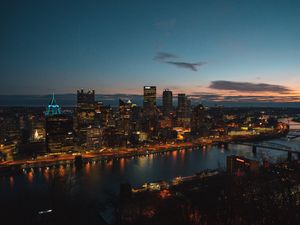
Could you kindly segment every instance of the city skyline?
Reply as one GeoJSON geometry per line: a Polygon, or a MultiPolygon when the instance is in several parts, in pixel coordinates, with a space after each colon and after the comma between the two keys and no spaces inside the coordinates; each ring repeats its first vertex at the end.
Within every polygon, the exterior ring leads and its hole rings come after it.
{"type": "Polygon", "coordinates": [[[297,40],[300,34],[299,3],[295,1],[246,1],[242,2],[230,1],[196,1],[186,4],[179,1],[153,3],[142,1],[132,1],[128,4],[120,1],[111,2],[91,1],[87,5],[82,1],[45,2],[33,1],[27,2],[15,1],[6,1],[1,8],[1,26],[4,34],[0,42],[1,49],[0,58],[0,71],[3,75],[0,94],[15,94],[26,95],[30,94],[71,93],[80,88],[92,89],[101,94],[141,94],[141,87],[145,85],[158,86],[157,92],[160,96],[166,87],[176,93],[185,93],[192,96],[214,96],[214,101],[225,101],[229,98],[237,101],[288,102],[300,102],[299,73],[300,46],[297,40]]]}
{"type": "Polygon", "coordinates": [[[178,225],[250,225],[297,224],[300,214],[300,1],[292,0],[103,0],[1,0],[0,5],[0,172],[0,217],[5,225],[29,224],[76,225],[96,224],[101,225],[163,225],[167,224],[178,225]]]}

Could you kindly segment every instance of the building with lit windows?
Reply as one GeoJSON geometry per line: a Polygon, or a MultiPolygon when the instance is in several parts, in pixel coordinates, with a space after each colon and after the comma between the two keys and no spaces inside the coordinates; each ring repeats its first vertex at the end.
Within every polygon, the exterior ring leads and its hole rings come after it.
{"type": "Polygon", "coordinates": [[[181,127],[190,128],[191,122],[191,103],[187,96],[183,93],[179,93],[181,94],[178,94],[178,104],[176,114],[176,122],[178,127],[181,127]]]}
{"type": "Polygon", "coordinates": [[[45,115],[48,116],[59,115],[61,114],[61,110],[59,105],[56,102],[56,100],[53,92],[52,98],[48,105],[46,109],[45,115]]]}
{"type": "Polygon", "coordinates": [[[144,86],[144,96],[143,105],[145,108],[149,107],[156,106],[156,86],[144,86]]]}
{"type": "Polygon", "coordinates": [[[227,172],[232,174],[241,175],[247,172],[253,172],[258,171],[259,167],[259,162],[256,160],[254,160],[238,156],[231,155],[233,156],[227,156],[227,163],[226,168],[227,166],[227,172]]]}
{"type": "Polygon", "coordinates": [[[204,136],[208,135],[208,129],[206,121],[206,114],[204,106],[201,104],[200,104],[193,108],[191,118],[191,134],[195,136],[204,136]]]}
{"type": "Polygon", "coordinates": [[[85,92],[82,88],[81,90],[77,90],[77,97],[76,118],[76,126],[78,141],[79,145],[82,145],[86,143],[86,136],[88,128],[93,127],[95,124],[97,104],[95,100],[95,92],[94,90],[85,92]]]}
{"type": "Polygon", "coordinates": [[[88,128],[87,133],[87,140],[86,142],[87,150],[91,150],[100,149],[98,148],[102,147],[103,141],[103,129],[99,127],[90,127],[92,128],[88,128]]]}
{"type": "Polygon", "coordinates": [[[173,110],[173,96],[172,91],[171,91],[167,89],[163,91],[163,113],[165,116],[169,116],[170,114],[173,110]]]}
{"type": "Polygon", "coordinates": [[[66,115],[62,114],[60,108],[56,103],[56,101],[53,94],[52,99],[50,103],[52,105],[48,106],[48,110],[49,109],[46,113],[46,147],[48,152],[63,152],[71,150],[74,148],[74,142],[73,121],[73,117],[70,115],[66,115]],[[51,107],[54,103],[55,107],[51,107]]]}
{"type": "Polygon", "coordinates": [[[119,121],[118,128],[120,132],[127,136],[130,134],[132,126],[131,127],[132,115],[132,110],[134,106],[130,100],[124,101],[126,100],[119,99],[119,121]]]}

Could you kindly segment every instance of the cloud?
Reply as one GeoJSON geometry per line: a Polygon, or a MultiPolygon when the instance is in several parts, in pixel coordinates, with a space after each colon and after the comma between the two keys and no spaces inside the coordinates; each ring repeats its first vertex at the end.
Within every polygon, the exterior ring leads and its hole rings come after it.
{"type": "Polygon", "coordinates": [[[204,103],[209,105],[213,105],[216,103],[223,105],[230,106],[247,106],[245,105],[252,106],[257,105],[266,106],[275,105],[277,104],[279,106],[295,104],[294,106],[299,106],[300,102],[300,96],[287,95],[281,96],[275,95],[271,96],[261,95],[228,95],[220,94],[205,92],[194,92],[189,95],[190,100],[191,98],[193,103],[193,104],[200,103],[204,103]]]}
{"type": "Polygon", "coordinates": [[[153,58],[156,60],[162,61],[170,59],[178,58],[179,57],[171,53],[163,52],[158,52],[156,56],[153,58]]]}
{"type": "Polygon", "coordinates": [[[192,69],[190,70],[196,71],[199,69],[197,68],[203,65],[207,63],[205,62],[194,63],[182,62],[166,61],[165,63],[169,64],[174,65],[181,68],[192,69]]]}
{"type": "Polygon", "coordinates": [[[276,85],[264,83],[257,83],[243,82],[227,81],[221,80],[217,80],[219,81],[212,81],[209,87],[210,88],[220,90],[242,91],[251,92],[271,92],[285,94],[283,93],[288,93],[292,90],[282,85],[276,85]]]}
{"type": "Polygon", "coordinates": [[[205,64],[206,64],[206,62],[202,62],[194,63],[179,61],[170,61],[170,59],[179,58],[178,56],[171,53],[163,52],[158,52],[154,59],[164,63],[173,65],[177,67],[193,70],[191,71],[197,71],[199,67],[205,64]]]}

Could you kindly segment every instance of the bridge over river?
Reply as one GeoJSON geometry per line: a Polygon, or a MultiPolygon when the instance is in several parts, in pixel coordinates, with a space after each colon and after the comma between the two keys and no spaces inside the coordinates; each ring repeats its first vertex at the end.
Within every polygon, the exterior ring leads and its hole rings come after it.
{"type": "Polygon", "coordinates": [[[294,130],[290,132],[289,133],[287,136],[288,139],[294,139],[300,137],[300,130],[294,130]]]}
{"type": "MultiPolygon", "coordinates": [[[[272,150],[276,151],[287,152],[287,158],[290,162],[292,159],[292,154],[296,154],[299,159],[300,157],[300,151],[297,150],[285,145],[277,143],[269,142],[252,143],[250,142],[235,142],[234,144],[242,145],[251,147],[252,149],[253,154],[256,154],[258,148],[272,150]]],[[[224,146],[228,148],[228,144],[224,146]]]]}

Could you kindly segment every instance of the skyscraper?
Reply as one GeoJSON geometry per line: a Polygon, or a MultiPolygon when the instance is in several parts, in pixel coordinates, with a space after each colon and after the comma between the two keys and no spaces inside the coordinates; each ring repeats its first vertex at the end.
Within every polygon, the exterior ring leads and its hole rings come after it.
{"type": "Polygon", "coordinates": [[[118,125],[119,131],[121,131],[126,136],[130,134],[131,126],[131,120],[133,104],[132,103],[130,100],[126,101],[119,99],[119,118],[119,127],[118,125]]]}
{"type": "Polygon", "coordinates": [[[56,115],[50,116],[46,118],[46,140],[47,150],[50,152],[62,152],[71,150],[74,146],[73,122],[73,118],[69,115],[65,115],[61,114],[62,115],[56,115]]]}
{"type": "Polygon", "coordinates": [[[85,92],[84,91],[83,89],[79,90],[81,91],[77,90],[77,105],[76,112],[77,126],[78,140],[80,145],[85,143],[86,141],[86,137],[87,129],[93,126],[95,122],[96,110],[95,92],[94,90],[85,92]]]}
{"type": "Polygon", "coordinates": [[[52,98],[48,105],[45,113],[47,117],[48,116],[59,115],[61,114],[61,110],[59,105],[56,102],[56,100],[53,92],[52,98]]]}
{"type": "Polygon", "coordinates": [[[142,131],[146,132],[149,134],[156,135],[159,125],[158,121],[159,111],[157,107],[156,106],[156,86],[144,86],[144,96],[143,113],[141,123],[141,127],[142,131]]]}
{"type": "Polygon", "coordinates": [[[206,115],[204,106],[201,104],[200,104],[193,108],[191,120],[191,131],[192,135],[199,136],[204,136],[208,134],[208,130],[206,122],[206,115]]]}
{"type": "Polygon", "coordinates": [[[143,106],[145,107],[149,107],[156,106],[156,86],[144,86],[144,97],[143,106]]]}
{"type": "Polygon", "coordinates": [[[53,94],[52,99],[49,104],[46,113],[46,142],[47,150],[51,152],[59,152],[71,150],[74,146],[73,122],[73,118],[69,115],[65,115],[61,113],[59,105],[57,105],[56,101],[53,94]]]}
{"type": "Polygon", "coordinates": [[[180,110],[184,109],[186,107],[187,99],[186,95],[183,93],[179,93],[178,96],[178,107],[176,107],[180,110]]]}
{"type": "Polygon", "coordinates": [[[179,95],[178,93],[178,104],[176,116],[177,116],[177,126],[182,127],[188,128],[190,127],[191,113],[191,103],[190,101],[184,93],[180,93],[179,95]]]}
{"type": "Polygon", "coordinates": [[[163,114],[166,116],[170,114],[172,112],[173,108],[173,98],[172,91],[171,91],[167,89],[163,91],[163,114]]]}
{"type": "Polygon", "coordinates": [[[95,102],[95,92],[93,89],[92,91],[90,90],[86,92],[85,93],[83,89],[79,90],[81,91],[77,90],[77,104],[94,104],[95,102]]]}

